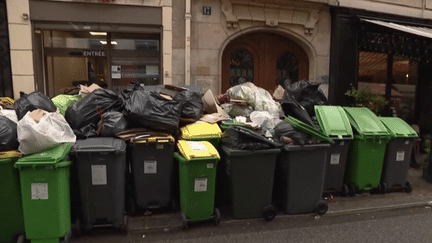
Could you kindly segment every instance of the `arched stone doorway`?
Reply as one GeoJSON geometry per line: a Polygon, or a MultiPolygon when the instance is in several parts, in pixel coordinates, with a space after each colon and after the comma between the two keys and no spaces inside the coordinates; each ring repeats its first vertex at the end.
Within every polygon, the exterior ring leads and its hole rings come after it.
{"type": "Polygon", "coordinates": [[[280,80],[288,78],[294,81],[309,78],[309,61],[306,52],[298,45],[286,37],[274,33],[258,32],[252,32],[238,37],[230,42],[224,50],[222,58],[222,92],[224,92],[232,86],[247,79],[253,82],[258,86],[270,91],[274,90],[280,80]]]}

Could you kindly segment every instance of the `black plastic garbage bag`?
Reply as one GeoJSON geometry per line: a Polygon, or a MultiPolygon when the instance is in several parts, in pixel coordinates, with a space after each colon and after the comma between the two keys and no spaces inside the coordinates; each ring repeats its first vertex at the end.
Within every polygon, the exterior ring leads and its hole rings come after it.
{"type": "Polygon", "coordinates": [[[14,107],[15,110],[18,118],[18,120],[20,120],[25,116],[27,112],[32,111],[38,109],[42,109],[49,112],[55,112],[57,109],[49,97],[37,91],[27,94],[21,92],[21,97],[15,102],[14,107]]]}
{"type": "Polygon", "coordinates": [[[114,137],[115,135],[128,129],[129,123],[123,113],[115,111],[111,112],[108,112],[103,114],[103,120],[102,120],[98,123],[97,127],[101,129],[100,132],[100,136],[107,137],[114,137]]]}
{"type": "Polygon", "coordinates": [[[280,147],[283,145],[278,142],[274,142],[255,132],[245,128],[239,127],[229,127],[223,134],[221,139],[221,143],[226,146],[236,149],[243,150],[260,150],[280,147]]]}
{"type": "Polygon", "coordinates": [[[304,107],[310,116],[315,116],[314,105],[327,105],[328,101],[325,95],[319,88],[320,84],[313,84],[305,80],[302,80],[292,83],[289,81],[284,82],[284,87],[290,95],[304,107]]]}
{"type": "Polygon", "coordinates": [[[188,91],[183,91],[175,95],[174,99],[182,104],[182,109],[180,117],[185,118],[199,119],[201,116],[203,112],[203,104],[202,97],[199,93],[187,90],[188,91]]]}
{"type": "Polygon", "coordinates": [[[18,149],[19,144],[18,140],[17,131],[17,124],[8,118],[4,116],[0,116],[0,151],[5,151],[14,150],[18,149]]]}
{"type": "Polygon", "coordinates": [[[303,145],[307,144],[308,140],[308,135],[303,133],[295,128],[290,124],[285,121],[281,121],[274,129],[274,132],[273,136],[276,141],[282,141],[281,137],[282,138],[284,137],[288,137],[293,140],[295,144],[299,145],[303,145]]]}
{"type": "Polygon", "coordinates": [[[171,134],[176,133],[179,127],[180,116],[182,107],[181,103],[175,100],[168,100],[160,96],[157,92],[147,91],[137,91],[132,93],[130,97],[126,102],[124,113],[127,119],[135,126],[143,126],[155,130],[170,132],[171,134]]]}
{"type": "Polygon", "coordinates": [[[138,90],[144,90],[144,88],[139,84],[141,83],[131,82],[126,88],[121,91],[121,94],[124,99],[128,99],[129,98],[131,93],[138,90]]]}
{"type": "Polygon", "coordinates": [[[98,128],[95,123],[90,123],[85,126],[78,129],[73,129],[74,134],[76,135],[77,139],[86,139],[86,138],[98,136],[98,128]]]}
{"type": "Polygon", "coordinates": [[[293,116],[295,118],[303,122],[316,128],[317,128],[311,117],[304,107],[301,105],[295,100],[286,92],[286,93],[283,100],[281,101],[280,101],[282,109],[285,115],[293,116]]]}
{"type": "Polygon", "coordinates": [[[124,108],[123,99],[119,95],[112,91],[107,89],[98,89],[93,92],[87,95],[82,99],[75,103],[67,109],[65,116],[67,121],[73,130],[78,130],[90,124],[97,125],[101,118],[99,113],[103,114],[107,112],[113,111],[117,111],[122,112],[124,108]]]}

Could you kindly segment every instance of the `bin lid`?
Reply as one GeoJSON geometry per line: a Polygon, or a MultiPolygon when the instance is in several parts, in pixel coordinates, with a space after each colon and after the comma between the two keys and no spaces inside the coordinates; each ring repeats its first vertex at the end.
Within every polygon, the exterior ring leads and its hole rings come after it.
{"type": "Polygon", "coordinates": [[[54,164],[58,162],[63,161],[64,159],[67,155],[72,147],[72,143],[64,143],[54,147],[46,150],[42,152],[36,153],[30,155],[26,155],[17,160],[19,161],[15,164],[22,165],[26,164],[29,165],[54,164]]]}
{"type": "Polygon", "coordinates": [[[300,130],[301,131],[311,135],[317,138],[328,142],[332,144],[334,144],[335,143],[333,139],[329,138],[327,135],[320,131],[314,128],[291,116],[289,116],[284,119],[289,123],[295,128],[300,130]]]}
{"type": "Polygon", "coordinates": [[[74,144],[73,151],[74,153],[91,152],[122,152],[126,150],[126,145],[125,141],[122,140],[117,138],[109,137],[95,137],[93,138],[83,139],[77,140],[75,146],[74,144]]]}
{"type": "Polygon", "coordinates": [[[150,144],[150,143],[154,144],[165,143],[174,143],[175,141],[174,137],[172,135],[165,133],[161,133],[150,132],[131,138],[130,142],[133,143],[137,144],[140,143],[146,143],[150,144]]]}
{"type": "Polygon", "coordinates": [[[389,138],[390,134],[387,129],[377,116],[369,109],[365,107],[344,107],[349,119],[351,124],[356,130],[360,134],[359,138],[374,137],[378,136],[382,138],[389,138]]]}
{"type": "Polygon", "coordinates": [[[188,125],[181,128],[180,127],[181,133],[181,139],[185,139],[188,140],[195,138],[203,138],[216,137],[220,138],[222,136],[222,132],[218,124],[212,124],[205,122],[200,122],[202,123],[197,123],[188,125]]]}
{"type": "Polygon", "coordinates": [[[0,162],[7,161],[9,161],[9,159],[14,158],[18,158],[22,156],[21,152],[20,152],[17,150],[12,150],[10,151],[0,152],[0,162]]]}
{"type": "Polygon", "coordinates": [[[418,137],[418,135],[414,129],[402,119],[397,117],[381,117],[380,119],[382,122],[387,128],[391,134],[393,138],[400,137],[418,137]]]}
{"type": "Polygon", "coordinates": [[[216,149],[210,142],[206,141],[193,141],[179,140],[177,145],[181,153],[188,161],[202,159],[206,159],[213,158],[220,159],[219,153],[216,149]]]}
{"type": "Polygon", "coordinates": [[[339,106],[315,106],[314,108],[319,123],[325,134],[331,138],[348,139],[353,139],[353,133],[352,128],[347,115],[343,108],[339,106]]]}

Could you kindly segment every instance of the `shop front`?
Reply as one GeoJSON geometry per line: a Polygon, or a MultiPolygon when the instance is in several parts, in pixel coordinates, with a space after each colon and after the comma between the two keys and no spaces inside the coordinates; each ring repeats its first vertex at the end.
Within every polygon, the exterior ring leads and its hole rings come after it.
{"type": "Polygon", "coordinates": [[[375,94],[385,97],[387,101],[386,108],[381,115],[397,115],[411,124],[419,124],[421,130],[427,133],[431,131],[430,123],[432,116],[430,105],[432,94],[431,88],[432,66],[432,56],[431,43],[432,31],[426,20],[417,19],[342,8],[334,8],[330,11],[332,15],[332,45],[331,49],[329,99],[332,104],[339,105],[352,105],[354,101],[344,94],[353,87],[358,89],[369,88],[375,94]]]}
{"type": "Polygon", "coordinates": [[[30,10],[33,32],[33,37],[36,89],[51,97],[65,92],[72,87],[82,84],[90,84],[95,83],[103,87],[107,87],[115,91],[119,92],[132,82],[137,82],[146,85],[163,83],[161,62],[162,58],[161,32],[162,13],[161,8],[153,7],[82,3],[30,1],[30,10]]]}

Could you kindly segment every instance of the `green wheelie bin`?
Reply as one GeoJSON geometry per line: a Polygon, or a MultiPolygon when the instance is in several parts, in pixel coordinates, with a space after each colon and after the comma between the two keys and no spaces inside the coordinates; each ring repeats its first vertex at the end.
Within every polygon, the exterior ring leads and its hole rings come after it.
{"type": "Polygon", "coordinates": [[[350,144],[353,139],[353,132],[348,118],[343,108],[339,106],[315,106],[315,112],[319,123],[324,133],[335,141],[328,151],[326,168],[323,192],[326,194],[331,193],[338,193],[345,196],[349,193],[348,185],[344,184],[344,178],[350,144]]]}
{"type": "Polygon", "coordinates": [[[214,207],[216,176],[216,170],[217,164],[220,158],[218,152],[210,142],[206,141],[191,141],[179,140],[177,145],[181,153],[174,153],[174,157],[179,163],[180,191],[180,203],[182,215],[182,224],[183,228],[187,228],[189,222],[200,222],[213,220],[217,226],[220,222],[221,217],[219,210],[214,207]]]}
{"type": "Polygon", "coordinates": [[[72,146],[70,143],[65,143],[42,152],[21,157],[15,164],[15,168],[19,168],[20,174],[21,189],[25,229],[26,238],[32,241],[30,243],[57,243],[62,239],[66,242],[70,242],[71,234],[70,184],[70,172],[69,168],[71,164],[67,155],[72,146]]]}
{"type": "Polygon", "coordinates": [[[358,192],[382,192],[382,188],[380,183],[386,147],[390,139],[390,134],[387,129],[377,116],[369,109],[365,107],[344,107],[350,121],[356,132],[349,151],[349,156],[346,171],[345,181],[349,188],[349,194],[353,195],[358,192]]]}
{"type": "Polygon", "coordinates": [[[20,151],[9,151],[5,152],[0,152],[0,184],[2,188],[0,191],[0,199],[2,206],[0,209],[0,214],[2,219],[0,230],[0,243],[19,242],[24,242],[24,223],[22,203],[21,192],[19,178],[19,173],[18,169],[14,168],[14,165],[21,155],[20,151]]]}
{"type": "Polygon", "coordinates": [[[397,117],[382,117],[381,120],[391,134],[391,139],[387,146],[381,179],[382,193],[393,191],[402,190],[409,193],[413,190],[411,183],[407,180],[411,157],[412,149],[418,136],[413,128],[403,120],[397,117]]]}

